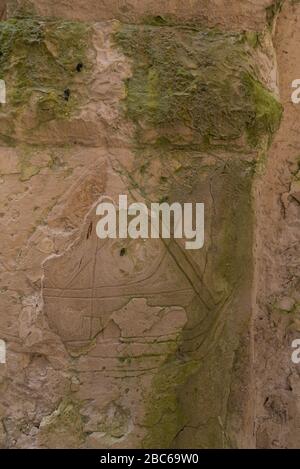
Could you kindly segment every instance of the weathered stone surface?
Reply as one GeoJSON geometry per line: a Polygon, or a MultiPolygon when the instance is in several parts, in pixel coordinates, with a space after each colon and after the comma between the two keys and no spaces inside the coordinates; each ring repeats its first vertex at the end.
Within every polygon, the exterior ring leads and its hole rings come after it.
{"type": "MultiPolygon", "coordinates": [[[[88,146],[104,146],[108,141],[112,145],[127,145],[128,125],[120,120],[118,110],[120,101],[124,96],[124,86],[122,81],[129,75],[129,66],[119,52],[112,45],[113,22],[100,25],[89,25],[84,23],[67,21],[50,21],[46,22],[26,17],[22,19],[12,19],[0,24],[0,37],[2,54],[0,61],[0,72],[7,85],[7,105],[1,109],[1,140],[12,145],[17,142],[41,145],[55,145],[82,144],[88,146]]],[[[24,167],[29,158],[24,155],[24,167]]]]}
{"type": "Polygon", "coordinates": [[[255,355],[254,366],[255,386],[257,390],[256,447],[273,448],[298,448],[300,439],[299,432],[299,365],[293,363],[291,359],[292,350],[291,345],[293,340],[299,337],[299,220],[300,206],[294,196],[299,166],[299,107],[291,102],[291,82],[300,75],[300,63],[298,57],[300,38],[299,22],[300,16],[300,3],[286,1],[279,17],[275,39],[280,80],[280,89],[284,111],[282,124],[269,153],[264,176],[257,188],[256,199],[256,210],[258,222],[256,255],[257,261],[255,298],[255,355]]]}
{"type": "MultiPolygon", "coordinates": [[[[253,345],[259,357],[260,342],[253,338],[256,309],[254,294],[265,304],[267,296],[256,288],[262,271],[254,264],[253,249],[256,242],[254,194],[259,201],[257,181],[281,121],[276,57],[271,30],[279,2],[228,1],[156,2],[25,2],[16,0],[7,2],[9,20],[0,22],[0,74],[7,82],[7,104],[0,107],[0,192],[1,196],[0,337],[7,341],[7,365],[0,365],[0,445],[11,447],[156,448],[272,446],[264,418],[274,419],[274,436],[286,418],[286,396],[272,392],[258,417],[254,414],[256,384],[262,400],[262,370],[253,360],[253,345]],[[205,202],[205,247],[199,251],[186,251],[182,240],[99,240],[96,235],[96,205],[105,196],[117,201],[119,194],[127,194],[130,201],[157,202],[205,202]]],[[[300,206],[296,200],[297,170],[292,173],[285,203],[291,206],[290,224],[300,206]]],[[[299,302],[293,289],[284,294],[272,287],[274,306],[291,297],[294,307],[283,310],[296,312],[299,302]]],[[[289,266],[296,276],[296,257],[291,252],[289,266]]],[[[262,252],[266,267],[269,253],[262,252]]],[[[282,335],[288,325],[280,323],[282,335]]],[[[292,386],[298,390],[294,374],[292,386]]],[[[293,227],[289,239],[296,237],[293,227]]]]}
{"type": "Polygon", "coordinates": [[[182,23],[186,22],[210,26],[224,27],[230,30],[263,30],[266,23],[266,9],[270,8],[268,16],[272,16],[273,5],[280,2],[269,0],[245,0],[241,1],[229,0],[190,0],[186,2],[179,0],[169,0],[162,2],[158,0],[143,1],[137,0],[87,0],[83,2],[76,0],[51,1],[45,0],[7,0],[9,16],[13,16],[23,11],[43,16],[58,17],[75,20],[94,21],[117,19],[127,23],[131,23],[148,21],[160,24],[167,20],[177,23],[182,23]]]}

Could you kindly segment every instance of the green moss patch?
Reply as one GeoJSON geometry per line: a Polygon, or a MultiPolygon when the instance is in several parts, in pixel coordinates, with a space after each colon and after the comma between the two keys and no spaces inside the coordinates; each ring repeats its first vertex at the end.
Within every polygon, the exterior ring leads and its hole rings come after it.
{"type": "Polygon", "coordinates": [[[169,448],[177,434],[185,423],[185,419],[178,398],[177,394],[179,387],[183,385],[187,379],[198,367],[196,362],[181,363],[175,359],[170,359],[158,370],[158,374],[153,379],[151,394],[146,405],[146,413],[144,425],[147,427],[147,433],[142,443],[142,447],[147,448],[169,448]]]}
{"type": "Polygon", "coordinates": [[[43,419],[40,425],[40,437],[43,442],[44,440],[45,445],[49,447],[77,447],[84,441],[83,424],[82,417],[80,413],[80,403],[66,396],[60,403],[57,409],[50,415],[44,418],[43,419]]]}
{"type": "Polygon", "coordinates": [[[66,21],[45,21],[29,18],[15,18],[0,23],[0,75],[7,83],[7,105],[17,111],[23,107],[35,105],[38,119],[43,122],[57,118],[68,118],[80,99],[80,93],[76,93],[74,82],[78,73],[76,69],[77,64],[84,61],[89,38],[89,28],[85,23],[66,21]]]}
{"type": "Polygon", "coordinates": [[[270,143],[271,137],[276,131],[278,129],[282,115],[282,105],[272,96],[270,92],[265,89],[259,81],[253,78],[250,74],[246,74],[243,78],[243,83],[247,91],[248,96],[255,113],[255,117],[252,122],[249,123],[247,127],[247,135],[252,146],[258,146],[260,142],[264,137],[264,136],[268,138],[268,144],[270,143]]]}
{"type": "Polygon", "coordinates": [[[272,94],[259,83],[253,72],[254,62],[251,54],[257,45],[257,36],[252,47],[249,43],[249,37],[243,34],[233,34],[220,32],[171,27],[138,26],[126,25],[116,34],[116,42],[133,61],[133,74],[126,84],[127,88],[126,107],[127,115],[137,124],[137,141],[142,142],[145,126],[155,128],[159,138],[171,139],[174,133],[178,142],[182,133],[182,143],[186,142],[186,134],[190,134],[190,143],[213,144],[219,141],[228,146],[244,136],[251,135],[249,142],[256,147],[263,133],[270,136],[278,126],[280,119],[280,106],[272,94]]]}

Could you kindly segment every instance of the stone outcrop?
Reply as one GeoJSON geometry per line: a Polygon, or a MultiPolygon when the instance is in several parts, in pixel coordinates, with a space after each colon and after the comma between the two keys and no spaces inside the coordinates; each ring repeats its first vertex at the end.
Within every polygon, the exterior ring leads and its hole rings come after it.
{"type": "MultiPolygon", "coordinates": [[[[296,217],[299,202],[298,173],[291,153],[291,171],[285,172],[284,190],[271,215],[276,231],[271,237],[268,222],[270,202],[278,193],[277,184],[290,142],[297,148],[297,135],[287,137],[291,116],[281,124],[283,106],[289,108],[286,83],[278,81],[276,19],[283,2],[266,0],[165,2],[151,1],[40,1],[7,0],[0,24],[0,77],[6,81],[8,102],[0,107],[1,256],[0,337],[7,342],[7,364],[0,366],[0,443],[3,447],[164,448],[264,447],[296,445],[294,437],[288,435],[299,418],[296,411],[297,373],[293,371],[289,402],[296,417],[292,425],[286,417],[286,391],[277,392],[276,382],[288,379],[283,360],[278,358],[266,373],[259,355],[290,353],[287,336],[283,345],[281,336],[288,326],[278,315],[278,307],[271,313],[269,296],[280,302],[285,295],[297,305],[296,279],[287,293],[284,283],[297,276],[296,217]],[[117,200],[119,194],[126,194],[131,202],[205,202],[205,246],[200,251],[187,251],[180,239],[98,240],[95,229],[97,204],[104,196],[117,200]],[[276,236],[284,211],[290,232],[278,251],[276,236]],[[275,345],[265,349],[271,340],[269,322],[279,321],[280,332],[275,345]],[[288,258],[293,266],[292,273],[282,252],[292,240],[295,245],[288,258]],[[271,272],[277,286],[267,292],[271,272]],[[282,263],[286,270],[284,276],[279,273],[282,263]],[[282,421],[287,427],[282,435],[282,421]],[[277,376],[279,362],[282,374],[277,376]]],[[[279,17],[279,46],[294,49],[292,35],[285,39],[284,19],[300,13],[298,6],[288,3],[279,17]]],[[[279,49],[279,72],[285,75],[284,55],[279,49]]]]}

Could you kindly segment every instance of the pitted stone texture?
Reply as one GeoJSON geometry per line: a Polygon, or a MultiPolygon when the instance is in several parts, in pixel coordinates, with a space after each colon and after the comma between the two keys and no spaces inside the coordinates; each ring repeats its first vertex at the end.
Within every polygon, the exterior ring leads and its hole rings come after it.
{"type": "Polygon", "coordinates": [[[256,194],[257,232],[257,246],[256,250],[257,266],[256,274],[255,343],[255,360],[254,364],[256,393],[256,447],[261,448],[298,448],[300,440],[299,429],[300,425],[299,402],[300,381],[299,374],[299,364],[294,364],[291,360],[293,339],[299,339],[300,323],[300,264],[299,221],[300,217],[299,192],[299,164],[300,144],[299,105],[294,104],[291,99],[292,90],[291,85],[294,79],[300,75],[300,64],[298,52],[300,45],[300,2],[286,1],[278,21],[275,39],[279,69],[281,94],[284,107],[283,121],[269,154],[264,176],[258,185],[256,194]]]}
{"type": "Polygon", "coordinates": [[[96,21],[117,19],[127,23],[138,23],[149,19],[161,23],[164,19],[180,23],[189,22],[201,24],[205,26],[225,28],[229,30],[263,30],[266,23],[266,9],[276,2],[272,0],[244,0],[240,1],[228,0],[191,0],[187,1],[177,0],[169,0],[165,1],[155,0],[144,1],[136,0],[88,0],[84,2],[77,0],[50,1],[46,0],[8,0],[8,11],[11,16],[15,15],[21,8],[31,12],[36,12],[37,15],[89,21],[96,21]]]}
{"type": "MultiPolygon", "coordinates": [[[[252,300],[252,181],[261,149],[239,147],[198,149],[190,139],[187,145],[156,145],[154,140],[136,139],[135,127],[126,114],[126,85],[134,73],[133,60],[123,54],[113,37],[122,25],[110,19],[117,17],[129,21],[142,21],[146,13],[168,15],[171,3],[134,2],[120,15],[115,3],[40,2],[36,3],[37,13],[90,20],[105,11],[110,22],[90,24],[91,34],[88,44],[89,75],[83,68],[72,83],[71,92],[82,94],[83,100],[66,120],[54,118],[41,125],[34,118],[37,94],[18,110],[19,120],[1,108],[4,136],[0,153],[0,190],[4,205],[0,237],[1,252],[0,275],[1,285],[0,334],[7,342],[7,366],[0,368],[0,403],[0,443],[8,447],[158,448],[179,447],[244,447],[253,445],[253,398],[250,331],[252,300]],[[205,247],[199,252],[187,252],[182,241],[146,240],[98,240],[95,231],[96,222],[95,209],[103,194],[117,200],[118,194],[128,194],[131,200],[150,202],[156,201],[205,202],[205,247]]],[[[181,22],[195,20],[232,29],[262,29],[266,26],[265,9],[271,2],[227,2],[206,2],[172,3],[181,22]]],[[[262,82],[272,91],[276,88],[276,69],[271,40],[267,34],[266,55],[258,48],[254,59],[262,82]]],[[[274,395],[265,409],[267,416],[274,412],[285,418],[284,403],[274,395]]],[[[18,4],[10,1],[10,13],[18,4]]],[[[150,126],[141,129],[149,135],[150,126]]],[[[290,384],[298,389],[294,377],[290,384]]]]}
{"type": "MultiPolygon", "coordinates": [[[[17,21],[11,20],[6,23],[0,23],[0,36],[4,42],[4,51],[0,58],[0,72],[7,85],[7,104],[0,107],[0,117],[1,129],[0,140],[5,145],[9,140],[9,144],[22,143],[40,145],[70,145],[103,146],[107,144],[114,146],[128,146],[132,130],[130,125],[120,118],[120,102],[125,96],[124,80],[130,75],[130,68],[122,53],[114,47],[113,35],[118,27],[118,22],[87,25],[82,23],[63,21],[45,22],[26,17],[17,21]],[[69,43],[64,43],[66,35],[69,43]]],[[[33,168],[27,170],[25,177],[32,174],[33,168]]]]}

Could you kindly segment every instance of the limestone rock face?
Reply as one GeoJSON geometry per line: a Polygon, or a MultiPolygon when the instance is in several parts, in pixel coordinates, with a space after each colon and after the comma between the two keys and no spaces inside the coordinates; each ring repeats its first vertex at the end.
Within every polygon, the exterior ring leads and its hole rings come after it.
{"type": "MultiPolygon", "coordinates": [[[[0,78],[6,81],[7,103],[0,106],[0,189],[1,195],[0,336],[7,344],[7,364],[0,364],[0,443],[3,447],[34,448],[78,447],[87,448],[165,448],[265,447],[295,445],[295,439],[287,434],[285,395],[276,395],[276,378],[272,366],[266,375],[259,360],[260,349],[267,353],[260,339],[266,333],[269,298],[265,290],[270,274],[264,271],[276,247],[273,239],[266,251],[262,247],[269,242],[266,221],[270,194],[263,191],[267,180],[272,194],[277,194],[272,171],[263,167],[280,139],[282,111],[278,73],[275,26],[282,2],[266,0],[224,1],[87,1],[9,0],[0,4],[0,78]],[[129,202],[205,203],[205,242],[202,250],[186,251],[183,239],[99,239],[96,234],[96,204],[105,199],[117,201],[120,194],[127,194],[129,202]],[[262,404],[264,379],[270,377],[270,399],[262,404]],[[263,313],[265,330],[259,323],[263,313]]],[[[290,181],[285,201],[289,215],[290,239],[296,239],[295,217],[299,202],[298,169],[286,176],[290,181]]],[[[282,258],[274,267],[276,301],[297,310],[296,285],[284,296],[278,269],[282,258]]],[[[299,7],[290,4],[286,13],[300,15],[299,7]]],[[[297,418],[295,397],[288,398],[297,418]]],[[[296,277],[296,253],[290,253],[296,277]]],[[[294,372],[292,388],[300,387],[294,372]]],[[[283,220],[276,218],[276,230],[283,220]]]]}
{"type": "Polygon", "coordinates": [[[143,23],[148,20],[158,22],[171,21],[177,23],[192,23],[211,26],[224,27],[231,30],[263,30],[266,22],[266,8],[271,17],[281,0],[244,0],[240,1],[230,0],[190,0],[186,2],[179,0],[149,0],[145,1],[135,0],[89,0],[85,2],[78,0],[55,0],[51,1],[45,0],[7,0],[8,14],[14,16],[23,11],[37,14],[38,16],[57,17],[74,20],[97,21],[117,19],[125,23],[143,23]]]}

